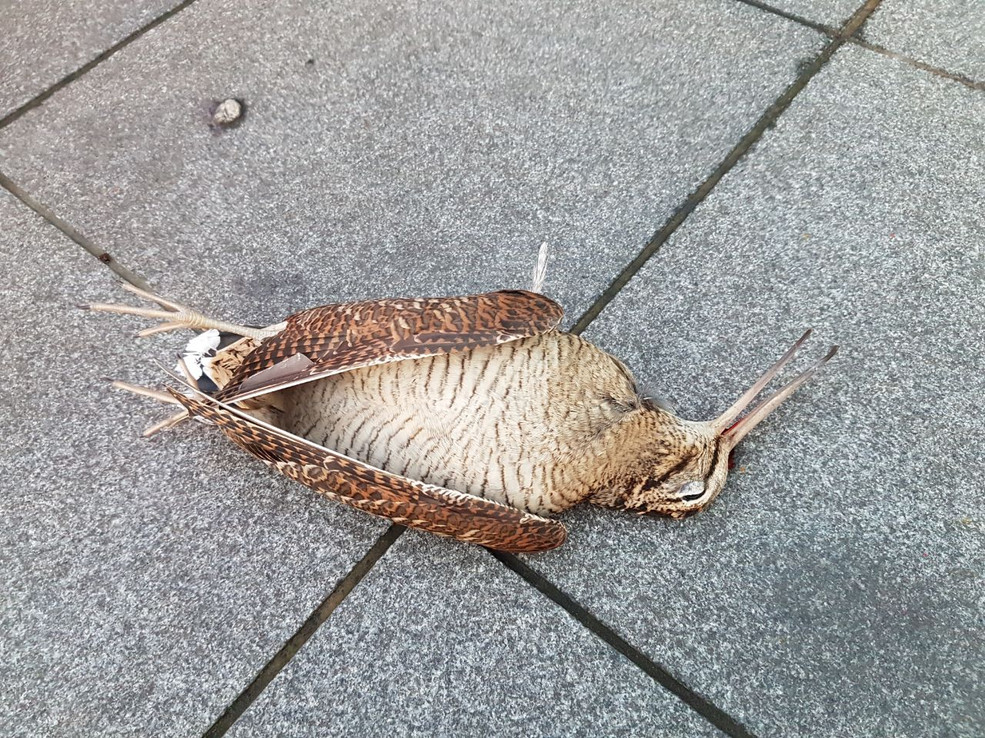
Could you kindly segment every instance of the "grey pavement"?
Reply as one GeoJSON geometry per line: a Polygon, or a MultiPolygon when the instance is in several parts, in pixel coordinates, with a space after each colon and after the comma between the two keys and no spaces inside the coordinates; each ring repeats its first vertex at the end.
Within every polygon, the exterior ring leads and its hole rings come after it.
{"type": "Polygon", "coordinates": [[[796,76],[799,63],[816,55],[824,39],[815,32],[731,0],[670,4],[647,10],[601,10],[589,1],[563,13],[546,3],[492,10],[484,4],[398,5],[383,14],[362,2],[312,14],[307,3],[224,3],[201,0],[0,133],[0,152],[7,175],[165,293],[213,312],[271,321],[312,304],[388,294],[461,293],[527,284],[539,245],[547,240],[557,247],[547,288],[575,318],[752,126],[765,108],[796,76]],[[218,136],[206,124],[212,99],[240,96],[248,103],[247,125],[218,136]],[[221,28],[223,43],[210,43],[221,28]]]}
{"type": "MultiPolygon", "coordinates": [[[[200,735],[235,703],[233,735],[707,735],[797,735],[975,736],[985,734],[985,502],[982,489],[985,304],[982,218],[984,93],[919,65],[982,81],[985,55],[967,30],[981,21],[974,3],[883,3],[860,34],[900,59],[846,42],[772,122],[760,118],[832,40],[806,25],[736,0],[600,8],[596,3],[309,4],[196,0],[0,129],[0,174],[166,294],[224,318],[268,323],[313,304],[364,297],[461,293],[526,285],[541,241],[554,246],[546,290],[577,320],[658,231],[667,241],[588,327],[586,336],[627,361],[647,387],[696,419],[720,413],[808,324],[816,328],[809,352],[840,342],[842,351],[817,379],[744,443],[725,493],[708,511],[680,523],[583,508],[565,515],[571,540],[556,552],[524,558],[534,581],[519,576],[483,550],[410,532],[402,535],[265,688],[233,703],[270,661],[388,527],[270,475],[207,428],[183,426],[150,442],[138,432],[165,411],[106,388],[101,376],[153,382],[178,345],[176,337],[130,338],[143,321],[74,311],[74,303],[122,298],[110,271],[7,192],[0,192],[0,252],[3,460],[0,488],[0,735],[200,735]],[[244,99],[248,112],[241,127],[217,133],[208,126],[208,106],[227,95],[244,99]],[[750,130],[760,138],[721,180],[707,180],[750,130]],[[556,586],[589,613],[536,591],[536,577],[556,586]],[[626,642],[621,654],[599,635],[606,626],[626,642]],[[680,680],[675,694],[652,675],[661,671],[680,680]]],[[[2,24],[15,29],[0,87],[0,119],[167,9],[154,4],[123,4],[109,21],[83,4],[4,6],[2,24]]],[[[837,28],[862,2],[789,0],[776,8],[837,28]]]]}
{"type": "Polygon", "coordinates": [[[113,3],[61,2],[54,0],[31,0],[31,2],[5,2],[0,5],[0,27],[3,39],[0,49],[0,120],[11,113],[134,32],[158,16],[178,5],[178,0],[127,0],[113,3]]]}
{"type": "Polygon", "coordinates": [[[985,78],[985,4],[977,0],[886,0],[864,34],[868,40],[924,62],[973,79],[980,82],[985,78]]]}
{"type": "Polygon", "coordinates": [[[721,734],[691,710],[481,549],[453,545],[420,532],[405,533],[367,578],[236,725],[232,736],[389,735],[597,735],[601,732],[661,736],[709,736],[721,734]]]}

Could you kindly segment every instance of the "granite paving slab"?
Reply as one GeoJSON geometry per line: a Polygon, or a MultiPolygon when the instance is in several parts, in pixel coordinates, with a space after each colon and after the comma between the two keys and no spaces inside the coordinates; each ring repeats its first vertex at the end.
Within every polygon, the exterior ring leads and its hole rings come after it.
{"type": "Polygon", "coordinates": [[[625,359],[652,392],[669,398],[685,418],[709,419],[721,412],[809,325],[816,329],[801,366],[836,342],[842,348],[829,367],[742,445],[725,492],[708,510],[681,523],[585,508],[568,517],[570,541],[558,551],[527,559],[531,565],[699,692],[761,736],[979,736],[985,734],[985,429],[980,402],[985,393],[985,264],[981,193],[985,187],[981,122],[985,117],[985,95],[857,47],[845,47],[804,90],[787,112],[586,332],[588,337],[625,359]]]}
{"type": "Polygon", "coordinates": [[[408,531],[235,725],[232,736],[409,736],[413,735],[580,736],[615,735],[680,736],[721,735],[716,729],[480,549],[408,531]]]}
{"type": "Polygon", "coordinates": [[[165,415],[154,403],[110,390],[100,376],[124,374],[145,381],[158,373],[148,359],[173,357],[174,336],[140,344],[110,318],[76,309],[75,303],[98,299],[111,289],[110,272],[5,192],[0,192],[0,365],[3,377],[0,399],[0,621],[0,734],[16,736],[193,735],[207,728],[377,539],[386,523],[323,500],[299,485],[275,477],[208,428],[189,424],[150,442],[139,437],[144,425],[165,415]]]}
{"type": "Polygon", "coordinates": [[[5,2],[0,5],[0,28],[3,34],[0,49],[0,117],[4,117],[142,26],[177,4],[177,0],[129,0],[111,3],[79,2],[62,2],[55,0],[32,0],[28,2],[5,2]]]}
{"type": "Polygon", "coordinates": [[[894,51],[980,82],[985,81],[985,4],[977,0],[884,0],[866,28],[865,39],[894,51]]]}
{"type": "Polygon", "coordinates": [[[706,0],[620,7],[588,2],[491,5],[479,2],[329,3],[199,0],[0,133],[0,164],[11,178],[134,270],[143,272],[162,292],[225,316],[262,322],[312,304],[386,294],[447,294],[526,285],[539,244],[548,240],[556,249],[546,288],[576,318],[751,126],[825,41],[817,32],[731,0],[706,0]],[[209,128],[210,103],[229,95],[244,99],[248,112],[240,127],[220,133],[209,128]]]}

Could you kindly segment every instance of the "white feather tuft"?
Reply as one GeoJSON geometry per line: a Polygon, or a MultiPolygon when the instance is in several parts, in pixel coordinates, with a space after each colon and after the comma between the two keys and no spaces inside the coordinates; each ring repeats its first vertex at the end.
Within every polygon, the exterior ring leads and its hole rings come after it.
{"type": "MultiPolygon", "coordinates": [[[[220,342],[220,334],[218,330],[212,329],[199,334],[190,340],[181,353],[186,367],[189,372],[195,380],[201,379],[203,373],[211,378],[210,366],[212,358],[216,355],[220,342]]],[[[176,366],[176,371],[181,371],[180,364],[176,366]]]]}
{"type": "Polygon", "coordinates": [[[546,275],[546,270],[550,249],[548,242],[544,241],[540,246],[537,263],[534,270],[531,292],[542,293],[546,275]]]}

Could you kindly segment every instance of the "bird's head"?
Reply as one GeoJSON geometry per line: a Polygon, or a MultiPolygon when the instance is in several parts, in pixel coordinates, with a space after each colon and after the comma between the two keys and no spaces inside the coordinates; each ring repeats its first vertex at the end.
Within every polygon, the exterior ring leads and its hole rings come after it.
{"type": "Polygon", "coordinates": [[[776,375],[792,358],[812,331],[808,330],[769,370],[724,413],[712,421],[700,422],[681,420],[668,411],[645,402],[641,409],[634,434],[641,443],[634,443],[636,457],[630,474],[623,478],[623,482],[599,492],[593,499],[597,504],[647,514],[658,514],[680,519],[704,509],[720,494],[728,476],[732,451],[761,422],[814,375],[819,368],[836,354],[837,347],[832,347],[823,358],[740,418],[746,409],[776,375]]]}

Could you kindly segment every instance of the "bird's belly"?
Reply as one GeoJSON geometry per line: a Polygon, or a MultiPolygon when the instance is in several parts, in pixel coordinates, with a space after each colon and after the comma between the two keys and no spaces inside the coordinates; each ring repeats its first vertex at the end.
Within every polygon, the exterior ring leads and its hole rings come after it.
{"type": "Polygon", "coordinates": [[[532,512],[556,512],[576,503],[572,490],[565,488],[563,460],[571,457],[583,433],[590,433],[592,407],[572,408],[558,402],[558,391],[564,393],[579,377],[566,369],[571,366],[569,351],[586,345],[608,360],[608,356],[581,340],[563,333],[543,336],[455,354],[390,363],[352,371],[291,389],[283,425],[290,431],[349,456],[400,475],[502,502],[532,512]]]}

